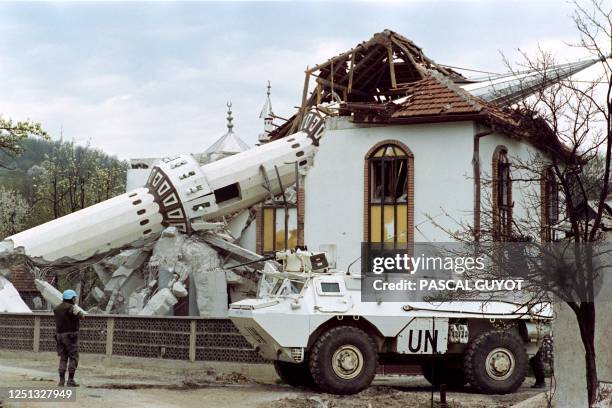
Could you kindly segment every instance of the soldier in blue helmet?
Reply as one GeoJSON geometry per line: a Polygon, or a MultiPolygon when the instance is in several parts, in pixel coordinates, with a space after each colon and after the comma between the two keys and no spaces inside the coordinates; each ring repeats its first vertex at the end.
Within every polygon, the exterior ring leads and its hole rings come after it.
{"type": "Polygon", "coordinates": [[[77,368],[79,356],[78,345],[78,336],[80,323],[80,319],[84,318],[84,312],[74,304],[78,294],[73,290],[70,289],[63,292],[63,301],[58,306],[54,308],[54,313],[56,325],[56,335],[57,351],[60,358],[59,367],[59,381],[58,386],[62,386],[66,385],[72,387],[78,386],[74,379],[75,372],[77,368]],[[65,380],[65,375],[67,368],[69,376],[67,383],[65,380]]]}

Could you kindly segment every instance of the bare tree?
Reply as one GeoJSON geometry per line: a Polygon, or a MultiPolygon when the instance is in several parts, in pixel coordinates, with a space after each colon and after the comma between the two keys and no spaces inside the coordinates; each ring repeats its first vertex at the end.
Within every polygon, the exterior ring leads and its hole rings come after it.
{"type": "Polygon", "coordinates": [[[522,52],[523,62],[516,68],[504,58],[508,67],[519,77],[525,70],[534,71],[542,80],[542,85],[534,87],[532,82],[520,83],[527,95],[504,113],[514,115],[532,144],[539,149],[529,157],[510,157],[511,190],[520,190],[521,210],[512,202],[502,218],[499,207],[508,204],[500,201],[499,174],[481,175],[484,194],[479,227],[458,220],[459,230],[452,231],[437,224],[457,240],[470,243],[471,247],[487,255],[492,266],[484,278],[516,276],[523,278],[529,286],[530,298],[527,302],[532,303],[553,298],[565,302],[574,313],[584,349],[588,403],[590,407],[597,402],[599,385],[595,344],[596,301],[603,268],[610,267],[611,252],[605,231],[611,227],[612,213],[606,202],[609,193],[612,153],[612,8],[601,1],[593,0],[589,9],[575,2],[574,22],[580,34],[580,41],[575,46],[591,53],[601,71],[599,77],[588,81],[568,79],[561,80],[556,62],[550,53],[540,49],[535,57],[522,52]]]}

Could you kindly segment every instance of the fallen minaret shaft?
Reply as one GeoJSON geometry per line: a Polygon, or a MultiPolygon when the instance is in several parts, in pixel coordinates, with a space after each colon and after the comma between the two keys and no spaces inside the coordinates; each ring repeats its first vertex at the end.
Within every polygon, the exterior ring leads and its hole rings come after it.
{"type": "Polygon", "coordinates": [[[290,136],[202,166],[190,155],[184,155],[169,159],[154,167],[145,186],[6,238],[4,246],[11,242],[14,248],[22,247],[28,257],[49,262],[65,259],[83,260],[95,255],[121,248],[131,243],[157,235],[165,226],[174,226],[179,230],[188,234],[202,227],[198,224],[251,206],[295,183],[297,175],[296,168],[305,168],[311,161],[315,149],[312,137],[302,131],[290,136]]]}

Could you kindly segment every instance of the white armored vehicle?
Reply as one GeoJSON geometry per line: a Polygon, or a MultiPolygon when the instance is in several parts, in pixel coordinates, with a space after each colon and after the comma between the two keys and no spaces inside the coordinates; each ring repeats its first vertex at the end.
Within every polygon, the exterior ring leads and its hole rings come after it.
{"type": "Polygon", "coordinates": [[[500,302],[467,302],[463,301],[432,303],[420,302],[361,302],[361,276],[328,269],[324,255],[298,251],[281,253],[279,257],[283,262],[283,272],[264,271],[258,298],[242,300],[231,305],[230,317],[239,330],[264,358],[272,360],[281,379],[291,385],[311,385],[323,391],[338,394],[353,394],[368,387],[376,374],[378,363],[420,364],[425,377],[434,385],[462,386],[467,383],[480,392],[499,394],[514,392],[523,382],[528,370],[528,356],[536,353],[543,336],[549,332],[550,306],[542,304],[532,307],[500,302]]]}

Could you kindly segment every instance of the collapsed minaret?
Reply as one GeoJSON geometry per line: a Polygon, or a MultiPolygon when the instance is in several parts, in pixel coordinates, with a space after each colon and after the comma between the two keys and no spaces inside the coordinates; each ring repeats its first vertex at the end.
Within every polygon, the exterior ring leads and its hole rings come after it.
{"type": "Polygon", "coordinates": [[[180,231],[189,234],[195,231],[207,228],[207,222],[249,207],[272,195],[280,194],[284,188],[295,183],[298,172],[311,164],[322,128],[324,118],[313,112],[313,118],[305,118],[304,129],[292,135],[201,166],[193,156],[185,155],[164,159],[153,168],[145,186],[6,238],[0,245],[0,252],[10,252],[15,249],[32,259],[44,262],[70,262],[86,260],[92,256],[123,248],[135,242],[155,238],[166,226],[174,226],[180,231]]]}

